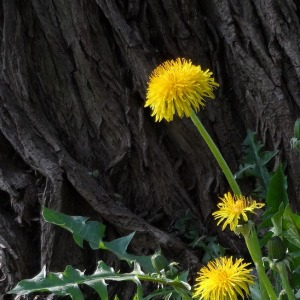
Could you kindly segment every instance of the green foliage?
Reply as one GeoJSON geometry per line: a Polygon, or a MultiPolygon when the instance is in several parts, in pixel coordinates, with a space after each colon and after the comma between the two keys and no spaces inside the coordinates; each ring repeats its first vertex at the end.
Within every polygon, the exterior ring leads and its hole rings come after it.
{"type": "Polygon", "coordinates": [[[88,221],[87,222],[88,218],[79,216],[69,216],[62,213],[57,212],[47,208],[43,208],[43,215],[44,219],[48,222],[59,226],[67,230],[72,233],[74,241],[81,247],[83,246],[83,241],[86,240],[89,244],[92,249],[101,249],[110,251],[116,255],[120,260],[124,260],[130,262],[137,261],[146,272],[155,272],[151,260],[151,256],[138,256],[130,254],[126,251],[129,244],[134,236],[134,232],[124,237],[119,238],[109,242],[104,241],[103,239],[105,236],[105,225],[95,221],[88,221]]]}
{"type": "Polygon", "coordinates": [[[205,252],[202,259],[202,263],[205,264],[211,260],[215,258],[220,257],[225,255],[225,249],[218,242],[217,237],[205,235],[206,234],[201,233],[198,220],[194,217],[190,210],[187,210],[184,216],[176,220],[174,224],[174,228],[176,235],[180,237],[183,240],[187,242],[189,246],[195,249],[201,249],[205,252]]]}
{"type": "MultiPolygon", "coordinates": [[[[83,299],[83,295],[80,289],[80,285],[87,285],[94,289],[100,298],[104,300],[108,299],[108,291],[107,287],[110,281],[131,281],[135,283],[137,287],[137,291],[134,300],[153,299],[158,297],[161,299],[192,299],[190,290],[191,288],[187,281],[188,272],[179,272],[176,268],[174,263],[169,263],[162,254],[156,253],[152,256],[141,256],[133,255],[127,252],[128,246],[134,235],[134,233],[109,242],[104,241],[105,233],[105,225],[94,221],[88,221],[88,218],[77,216],[69,216],[44,207],[43,212],[43,216],[46,221],[50,223],[55,224],[71,232],[76,243],[82,248],[84,240],[88,242],[92,249],[101,249],[109,251],[115,254],[119,259],[127,261],[133,268],[132,272],[128,273],[121,273],[106,265],[103,261],[99,261],[95,272],[91,275],[87,275],[71,266],[67,266],[63,272],[46,274],[45,268],[35,277],[27,280],[23,280],[12,290],[8,294],[24,295],[35,292],[50,292],[59,296],[69,296],[75,300],[79,300],[83,299]],[[157,284],[158,288],[144,299],[141,281],[149,281],[157,284]]],[[[119,299],[116,294],[114,299],[119,299]]]]}
{"type": "Polygon", "coordinates": [[[298,119],[295,121],[294,128],[294,136],[291,140],[290,142],[291,146],[292,149],[297,151],[300,152],[300,119],[298,119]]]}
{"type": "Polygon", "coordinates": [[[275,218],[272,219],[273,225],[271,231],[278,235],[282,237],[284,243],[288,250],[286,256],[288,263],[288,267],[290,271],[290,281],[294,288],[300,289],[300,216],[292,212],[290,205],[288,203],[286,206],[282,204],[275,218]]]}
{"type": "Polygon", "coordinates": [[[273,259],[282,260],[285,258],[286,252],[287,249],[282,240],[280,237],[275,235],[268,241],[267,246],[268,254],[269,258],[273,259]]]}
{"type": "Polygon", "coordinates": [[[300,249],[300,216],[293,213],[289,204],[285,208],[282,218],[283,226],[283,236],[293,245],[299,249],[300,249]]]}
{"type": "Polygon", "coordinates": [[[169,263],[165,257],[160,253],[155,253],[151,258],[152,264],[156,272],[161,272],[163,270],[167,270],[169,265],[169,263]]]}
{"type": "Polygon", "coordinates": [[[263,151],[264,145],[256,139],[256,134],[249,130],[248,129],[246,138],[242,145],[245,147],[244,152],[243,162],[239,165],[239,171],[234,175],[238,179],[248,177],[253,177],[257,179],[258,183],[257,187],[254,192],[256,192],[260,197],[264,199],[267,193],[271,175],[267,168],[267,165],[270,161],[279,151],[263,151]]]}
{"type": "Polygon", "coordinates": [[[115,273],[113,269],[108,267],[104,262],[100,261],[94,274],[90,275],[84,275],[84,273],[75,269],[71,266],[67,266],[64,272],[60,273],[51,273],[46,276],[45,268],[35,277],[31,279],[21,281],[13,290],[8,293],[12,294],[23,295],[33,292],[48,291],[60,296],[65,296],[69,295],[72,299],[77,300],[83,299],[83,295],[78,286],[80,284],[84,284],[88,285],[94,289],[102,299],[106,300],[108,297],[107,285],[105,280],[133,280],[139,287],[140,283],[137,279],[135,270],[134,272],[127,274],[121,274],[115,273]]]}
{"type": "MultiPolygon", "coordinates": [[[[165,284],[164,288],[159,288],[144,298],[142,299],[145,300],[155,299],[176,300],[181,300],[179,299],[187,300],[191,300],[192,298],[190,290],[190,286],[187,284],[188,278],[188,272],[183,272],[177,276],[173,283],[175,282],[175,284],[171,285],[167,285],[165,284]],[[182,284],[184,285],[176,285],[178,282],[182,284]]],[[[173,272],[172,269],[172,265],[171,268],[171,273],[173,272]]],[[[175,271],[176,273],[176,269],[175,267],[175,271]]]]}
{"type": "Polygon", "coordinates": [[[287,191],[287,182],[286,177],[284,174],[283,168],[281,164],[280,164],[273,175],[272,175],[268,189],[266,201],[266,204],[269,211],[274,213],[279,210],[278,209],[281,204],[287,205],[289,201],[287,191]]]}
{"type": "Polygon", "coordinates": [[[263,215],[262,219],[262,223],[260,224],[260,228],[269,227],[272,225],[272,218],[276,218],[276,214],[280,211],[280,206],[282,205],[286,206],[289,201],[287,191],[287,183],[286,178],[283,171],[282,165],[280,164],[271,178],[268,188],[266,199],[266,209],[263,215]]]}
{"type": "Polygon", "coordinates": [[[204,250],[204,254],[202,260],[202,264],[206,264],[211,260],[225,255],[225,248],[220,245],[217,240],[217,237],[211,236],[202,236],[192,244],[193,247],[197,247],[202,249],[204,250]]]}
{"type": "Polygon", "coordinates": [[[198,239],[201,234],[201,230],[199,227],[199,223],[194,216],[190,210],[187,210],[184,215],[177,219],[174,224],[173,229],[174,233],[182,239],[189,243],[198,239]]]}
{"type": "MultiPolygon", "coordinates": [[[[239,171],[236,175],[236,178],[253,177],[257,180],[258,185],[255,191],[260,198],[266,200],[265,212],[261,217],[258,228],[262,237],[260,241],[261,246],[268,245],[268,252],[269,256],[263,259],[270,269],[269,274],[277,292],[280,296],[287,286],[284,287],[285,281],[281,280],[283,267],[288,271],[288,279],[293,289],[299,293],[300,283],[300,216],[292,212],[289,202],[287,190],[287,180],[285,175],[283,166],[280,164],[274,172],[268,170],[268,164],[273,157],[279,152],[277,151],[263,151],[264,145],[256,140],[256,135],[249,130],[247,136],[243,144],[245,147],[245,155],[239,171]],[[281,243],[279,245],[273,245],[273,241],[281,243]]],[[[297,142],[300,137],[300,118],[295,125],[295,136],[297,133],[297,142]]],[[[251,292],[253,299],[259,299],[259,293],[257,289],[252,287],[251,292]]],[[[290,295],[293,299],[294,290],[290,290],[290,295]]]]}
{"type": "Polygon", "coordinates": [[[253,300],[261,300],[261,294],[260,287],[258,282],[255,282],[255,284],[249,286],[251,297],[250,299],[253,300]]]}
{"type": "Polygon", "coordinates": [[[102,261],[100,261],[93,275],[87,275],[71,266],[67,266],[64,272],[58,273],[50,273],[46,276],[45,268],[36,276],[31,279],[21,281],[9,294],[23,295],[34,292],[51,292],[56,295],[61,296],[70,296],[74,300],[80,300],[84,299],[81,291],[79,285],[85,284],[94,289],[102,300],[108,300],[109,296],[107,286],[108,285],[107,281],[133,281],[137,286],[137,292],[134,299],[144,299],[143,297],[141,281],[150,281],[162,285],[170,286],[169,293],[172,293],[172,289],[180,293],[184,293],[187,297],[189,296],[188,291],[191,287],[181,279],[187,279],[178,276],[173,279],[170,279],[163,276],[157,276],[157,274],[144,274],[138,264],[134,264],[134,270],[130,273],[122,273],[115,272],[113,268],[109,267],[102,261]]]}
{"type": "MultiPolygon", "coordinates": [[[[300,268],[300,216],[293,213],[289,204],[289,200],[287,192],[287,182],[283,170],[282,165],[279,165],[277,169],[271,178],[267,193],[266,204],[266,210],[262,217],[262,221],[259,227],[260,229],[267,228],[268,232],[261,241],[261,245],[265,245],[268,241],[268,240],[280,237],[282,243],[281,248],[287,249],[286,254],[279,259],[274,260],[271,253],[269,253],[269,260],[271,260],[270,266],[276,265],[283,260],[287,268],[290,272],[289,273],[290,282],[294,288],[300,288],[300,278],[299,274],[300,268]]],[[[279,271],[275,268],[272,268],[277,272],[279,271]]],[[[279,277],[274,275],[274,279],[279,277]]]]}

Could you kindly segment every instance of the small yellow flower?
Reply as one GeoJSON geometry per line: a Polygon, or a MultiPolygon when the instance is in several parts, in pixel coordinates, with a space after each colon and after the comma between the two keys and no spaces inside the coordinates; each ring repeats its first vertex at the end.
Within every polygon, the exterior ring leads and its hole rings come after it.
{"type": "Polygon", "coordinates": [[[224,230],[228,224],[230,226],[230,230],[235,231],[241,217],[246,223],[248,220],[247,212],[254,213],[254,209],[260,209],[265,205],[262,203],[258,203],[250,198],[247,198],[241,195],[239,196],[233,195],[229,192],[222,197],[224,198],[219,198],[223,201],[216,206],[220,209],[212,214],[215,219],[220,219],[217,224],[218,226],[222,221],[226,221],[223,223],[222,230],[224,230]]]}
{"type": "Polygon", "coordinates": [[[237,300],[241,296],[244,300],[244,295],[249,295],[249,289],[248,285],[254,283],[254,277],[250,274],[252,270],[245,268],[251,263],[243,263],[243,259],[237,259],[234,263],[232,257],[221,257],[209,262],[206,267],[201,268],[196,279],[197,284],[195,286],[195,291],[193,297],[205,300],[237,300]]]}
{"type": "Polygon", "coordinates": [[[183,58],[178,58],[175,60],[169,60],[158,66],[152,73],[149,79],[145,107],[151,106],[152,112],[152,116],[155,116],[155,121],[160,121],[164,118],[168,121],[172,121],[176,112],[181,119],[183,116],[190,117],[193,108],[197,111],[204,106],[204,97],[215,98],[212,89],[220,85],[210,77],[213,74],[209,70],[203,71],[200,66],[193,65],[191,61],[183,58]]]}

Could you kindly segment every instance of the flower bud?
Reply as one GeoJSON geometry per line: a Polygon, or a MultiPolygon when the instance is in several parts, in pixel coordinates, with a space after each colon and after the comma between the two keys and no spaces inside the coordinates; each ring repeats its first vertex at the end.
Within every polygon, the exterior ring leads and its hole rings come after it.
{"type": "Polygon", "coordinates": [[[282,260],[285,258],[286,250],[286,248],[282,240],[279,236],[274,236],[269,240],[267,244],[268,254],[269,258],[273,259],[282,260]]]}
{"type": "Polygon", "coordinates": [[[300,118],[298,118],[295,123],[294,128],[294,137],[300,140],[300,118]]]}
{"type": "Polygon", "coordinates": [[[294,136],[291,140],[290,142],[291,146],[292,149],[294,150],[298,150],[300,153],[300,118],[296,120],[294,127],[294,136]]]}
{"type": "Polygon", "coordinates": [[[161,254],[159,253],[155,253],[155,254],[151,256],[151,261],[154,268],[158,274],[161,270],[165,269],[164,270],[168,269],[169,263],[165,257],[161,254]]]}

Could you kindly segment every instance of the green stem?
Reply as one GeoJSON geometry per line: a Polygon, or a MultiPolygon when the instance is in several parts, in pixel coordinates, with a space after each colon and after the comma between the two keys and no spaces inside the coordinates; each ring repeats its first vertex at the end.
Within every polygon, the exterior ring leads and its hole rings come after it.
{"type": "Polygon", "coordinates": [[[176,280],[165,278],[156,278],[150,275],[145,274],[147,275],[136,274],[136,276],[139,280],[144,281],[154,282],[159,284],[164,285],[170,286],[179,293],[183,300],[192,300],[192,296],[190,296],[190,287],[189,285],[179,281],[175,279],[176,280]]]}
{"type": "Polygon", "coordinates": [[[252,225],[252,227],[248,234],[244,234],[245,241],[250,254],[253,261],[256,267],[258,274],[261,289],[265,288],[267,292],[268,296],[268,298],[264,297],[261,299],[265,299],[276,300],[277,298],[276,294],[273,287],[266,274],[265,271],[263,264],[262,255],[260,247],[259,242],[255,228],[252,225]]]}
{"type": "Polygon", "coordinates": [[[262,277],[257,278],[259,279],[259,283],[261,294],[261,299],[269,299],[268,297],[268,293],[261,278],[262,277]]]}
{"type": "Polygon", "coordinates": [[[289,300],[295,300],[295,296],[289,282],[288,278],[288,274],[284,262],[280,261],[281,262],[276,263],[278,270],[278,272],[280,276],[282,283],[282,285],[285,290],[289,300]]]}
{"type": "Polygon", "coordinates": [[[219,150],[204,127],[194,111],[193,110],[190,117],[194,124],[205,141],[216,159],[224,174],[234,194],[238,196],[242,194],[238,185],[234,177],[227,164],[219,150]]]}

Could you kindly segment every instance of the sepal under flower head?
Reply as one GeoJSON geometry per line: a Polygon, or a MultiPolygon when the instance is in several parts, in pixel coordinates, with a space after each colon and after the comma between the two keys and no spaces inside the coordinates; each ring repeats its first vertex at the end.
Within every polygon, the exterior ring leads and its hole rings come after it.
{"type": "Polygon", "coordinates": [[[203,71],[200,66],[193,65],[191,61],[183,58],[178,58],[175,60],[169,60],[161,64],[151,74],[149,79],[145,107],[151,106],[152,112],[152,116],[155,116],[155,121],[160,121],[165,118],[168,121],[172,121],[175,113],[181,118],[184,116],[188,117],[191,115],[192,109],[199,110],[199,108],[204,106],[204,97],[214,98],[213,89],[220,85],[211,77],[212,73],[209,70],[203,71]]]}
{"type": "Polygon", "coordinates": [[[241,195],[239,196],[233,195],[229,192],[223,196],[225,197],[220,197],[221,201],[218,205],[219,210],[212,214],[216,220],[219,219],[217,225],[224,221],[222,228],[223,231],[229,224],[230,230],[234,231],[239,223],[243,221],[246,222],[248,221],[248,217],[247,213],[255,213],[254,210],[262,208],[264,205],[263,203],[259,203],[252,199],[241,195]]]}
{"type": "Polygon", "coordinates": [[[205,300],[237,300],[241,296],[244,300],[244,296],[249,294],[249,285],[254,283],[254,276],[250,274],[252,270],[246,268],[251,263],[243,263],[243,259],[238,259],[233,262],[233,257],[221,257],[209,262],[206,267],[201,268],[196,279],[196,283],[193,297],[205,300]]]}

